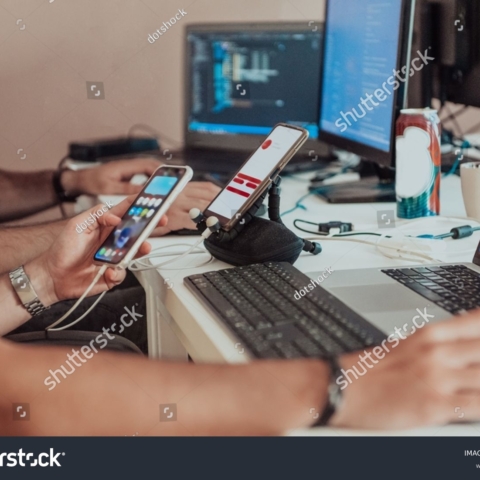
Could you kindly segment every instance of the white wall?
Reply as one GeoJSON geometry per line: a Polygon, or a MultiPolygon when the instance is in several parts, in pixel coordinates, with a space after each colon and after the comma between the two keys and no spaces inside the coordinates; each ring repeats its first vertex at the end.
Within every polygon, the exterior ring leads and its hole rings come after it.
{"type": "Polygon", "coordinates": [[[65,153],[69,141],[124,134],[133,123],[147,123],[176,140],[181,140],[183,26],[187,23],[221,21],[273,21],[277,20],[320,21],[323,15],[323,0],[52,0],[0,0],[0,167],[18,170],[54,167],[65,153]],[[182,7],[188,14],[152,45],[147,40],[147,36],[175,14],[182,7]],[[104,81],[106,100],[87,100],[86,81],[104,81]],[[19,156],[17,149],[24,149],[19,156]]]}
{"type": "MultiPolygon", "coordinates": [[[[133,123],[141,122],[149,124],[176,140],[181,141],[183,28],[185,23],[221,21],[273,21],[277,20],[304,21],[322,21],[324,0],[15,0],[0,0],[0,168],[20,169],[36,169],[55,166],[65,153],[69,141],[124,134],[133,123]],[[175,14],[181,7],[187,12],[186,16],[153,44],[148,43],[147,36],[175,14]],[[87,100],[86,81],[104,81],[106,100],[87,100]],[[25,153],[28,158],[20,160],[25,153]],[[23,149],[19,156],[17,149],[23,149]]],[[[471,126],[480,120],[477,109],[462,118],[463,126],[471,126]]]]}

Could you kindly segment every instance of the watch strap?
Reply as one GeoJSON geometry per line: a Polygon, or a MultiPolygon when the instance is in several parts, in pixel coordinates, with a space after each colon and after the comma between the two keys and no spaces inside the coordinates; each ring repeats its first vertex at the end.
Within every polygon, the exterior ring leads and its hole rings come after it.
{"type": "Polygon", "coordinates": [[[311,427],[326,426],[335,413],[341,406],[343,395],[341,388],[337,383],[337,379],[342,375],[341,368],[336,357],[332,357],[327,360],[330,368],[330,378],[328,387],[327,402],[322,413],[316,422],[311,427]]]}
{"type": "Polygon", "coordinates": [[[32,317],[41,313],[51,307],[45,307],[38,297],[38,296],[30,280],[22,265],[9,273],[10,280],[15,291],[20,301],[32,317]]]}
{"type": "Polygon", "coordinates": [[[60,203],[70,202],[75,202],[79,195],[72,195],[67,193],[64,189],[61,183],[61,177],[66,168],[60,168],[54,172],[52,180],[54,190],[60,203]]]}

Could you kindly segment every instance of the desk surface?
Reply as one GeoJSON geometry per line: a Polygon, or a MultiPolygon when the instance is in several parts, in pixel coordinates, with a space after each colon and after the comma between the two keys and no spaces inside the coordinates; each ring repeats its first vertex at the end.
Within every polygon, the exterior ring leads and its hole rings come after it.
{"type": "MultiPolygon", "coordinates": [[[[237,341],[225,327],[211,315],[183,284],[183,278],[189,275],[229,267],[225,263],[215,260],[207,266],[195,268],[207,256],[203,255],[190,255],[173,266],[186,269],[154,271],[149,273],[150,294],[159,297],[171,316],[170,326],[195,362],[218,362],[241,363],[249,361],[245,354],[240,353],[241,349],[235,348],[237,341]]],[[[374,246],[341,241],[324,241],[322,253],[316,257],[304,253],[294,265],[303,272],[318,271],[330,266],[335,270],[359,268],[402,266],[417,262],[390,259],[380,254],[374,246]]],[[[307,210],[299,209],[283,218],[285,224],[302,236],[309,236],[293,228],[293,219],[300,218],[318,223],[339,220],[353,223],[356,231],[378,231],[391,234],[392,230],[378,230],[377,211],[395,210],[395,204],[364,204],[330,205],[311,195],[303,203],[307,210]]],[[[456,226],[472,222],[466,221],[459,177],[453,176],[443,179],[441,192],[442,216],[412,221],[396,220],[396,230],[405,233],[443,233],[456,226]]],[[[471,261],[479,239],[479,233],[462,241],[447,241],[447,249],[439,258],[444,261],[455,262],[471,261]]],[[[305,195],[309,175],[300,175],[294,178],[283,179],[281,211],[289,210],[301,196],[305,195]]],[[[480,435],[480,425],[467,425],[415,431],[408,434],[423,435],[480,435]]],[[[151,239],[153,248],[171,245],[178,251],[184,247],[175,247],[179,242],[193,244],[197,237],[167,237],[151,239]]],[[[292,432],[293,434],[340,435],[370,435],[378,432],[353,431],[326,429],[311,431],[292,432]]],[[[158,264],[166,259],[153,259],[152,264],[158,264]]],[[[381,432],[394,435],[403,434],[395,432],[381,432]]]]}

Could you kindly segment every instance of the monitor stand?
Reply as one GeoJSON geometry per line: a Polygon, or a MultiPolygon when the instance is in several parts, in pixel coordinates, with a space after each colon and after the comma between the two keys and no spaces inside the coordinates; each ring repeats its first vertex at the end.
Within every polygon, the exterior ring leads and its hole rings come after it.
{"type": "Polygon", "coordinates": [[[396,202],[395,189],[395,169],[388,167],[382,167],[375,163],[362,160],[359,172],[362,178],[358,181],[327,185],[320,185],[313,182],[310,187],[310,191],[315,191],[316,194],[325,199],[330,203],[363,203],[396,202]]]}

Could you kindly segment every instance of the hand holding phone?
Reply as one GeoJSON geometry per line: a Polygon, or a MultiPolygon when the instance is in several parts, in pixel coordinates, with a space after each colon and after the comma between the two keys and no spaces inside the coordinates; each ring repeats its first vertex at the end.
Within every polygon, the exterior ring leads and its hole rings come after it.
{"type": "Polygon", "coordinates": [[[223,230],[230,231],[270,185],[272,181],[283,169],[308,138],[308,131],[302,128],[284,124],[278,124],[260,146],[247,160],[227,185],[215,198],[203,213],[207,217],[214,216],[218,218],[223,230]]]}
{"type": "Polygon", "coordinates": [[[122,268],[126,268],[137,252],[140,246],[151,234],[161,217],[165,215],[171,205],[193,176],[192,168],[185,166],[180,167],[164,165],[156,170],[136,198],[129,209],[123,216],[119,225],[115,227],[95,254],[94,259],[96,263],[112,265],[122,268]]]}

